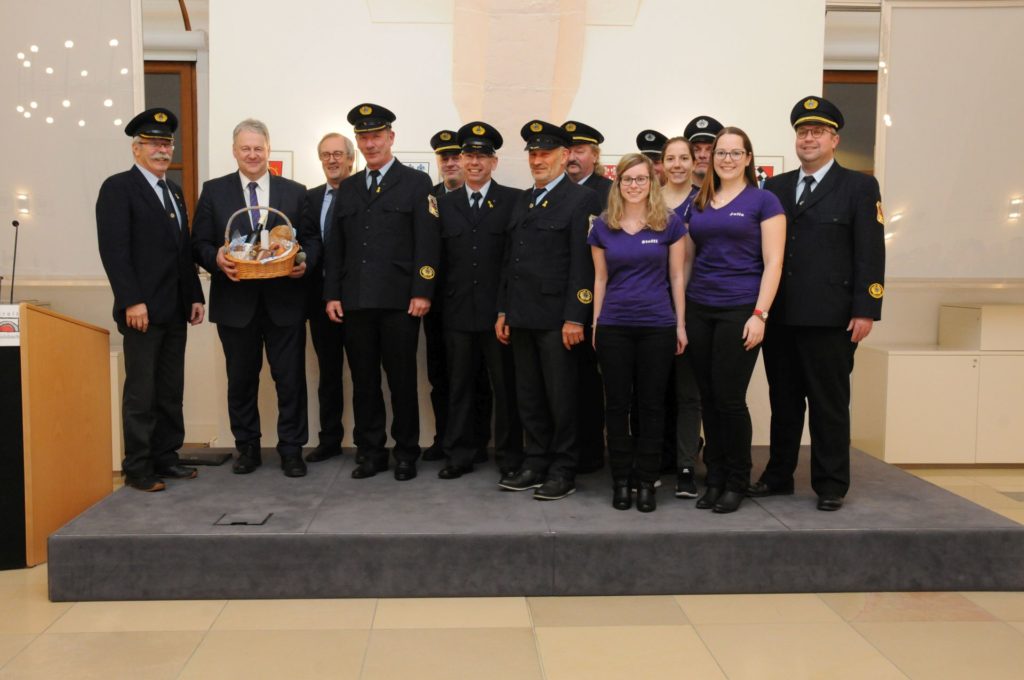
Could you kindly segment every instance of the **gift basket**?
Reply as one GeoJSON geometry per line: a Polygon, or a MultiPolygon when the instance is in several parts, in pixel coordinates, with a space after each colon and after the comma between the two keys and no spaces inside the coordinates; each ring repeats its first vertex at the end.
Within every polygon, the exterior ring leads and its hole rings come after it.
{"type": "Polygon", "coordinates": [[[266,279],[286,276],[290,274],[300,251],[295,229],[287,216],[281,211],[269,206],[253,206],[240,209],[231,215],[225,228],[225,257],[234,264],[239,279],[266,279]],[[243,236],[238,232],[231,233],[231,226],[236,217],[254,210],[266,211],[277,215],[286,222],[269,230],[264,228],[265,218],[260,222],[259,229],[248,236],[243,236]]]}

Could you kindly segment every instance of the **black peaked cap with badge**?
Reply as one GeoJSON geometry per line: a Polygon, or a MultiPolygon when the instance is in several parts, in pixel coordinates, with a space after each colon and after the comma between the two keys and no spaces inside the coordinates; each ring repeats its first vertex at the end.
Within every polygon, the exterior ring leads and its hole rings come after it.
{"type": "Polygon", "coordinates": [[[434,153],[440,155],[457,154],[462,151],[456,139],[457,133],[452,130],[444,129],[434,134],[429,141],[434,153]]]}
{"type": "Polygon", "coordinates": [[[692,143],[713,143],[717,136],[724,126],[718,121],[711,116],[703,115],[699,115],[691,120],[686,126],[684,130],[684,137],[692,143]]]}
{"type": "Polygon", "coordinates": [[[481,121],[473,121],[459,128],[457,135],[457,142],[463,153],[479,153],[491,155],[503,145],[502,135],[493,126],[481,121]]]}
{"type": "Polygon", "coordinates": [[[791,125],[795,128],[801,125],[808,124],[826,125],[838,130],[844,126],[844,118],[838,107],[826,99],[812,95],[803,98],[795,104],[790,116],[791,125]]]}
{"type": "Polygon", "coordinates": [[[596,129],[586,124],[576,121],[570,121],[563,123],[562,128],[570,137],[570,145],[589,144],[599,145],[604,142],[604,136],[596,129]]]}
{"type": "Polygon", "coordinates": [[[396,115],[384,107],[371,103],[362,103],[351,109],[347,116],[347,121],[353,125],[355,133],[376,131],[390,128],[392,123],[396,120],[396,115]]]}
{"type": "Polygon", "coordinates": [[[531,120],[521,128],[521,137],[526,143],[525,150],[549,150],[561,147],[567,147],[571,145],[571,140],[568,133],[559,126],[540,120],[531,120]]]}
{"type": "Polygon", "coordinates": [[[662,155],[664,146],[668,140],[665,135],[655,130],[648,129],[642,131],[637,135],[636,144],[639,151],[653,160],[660,160],[662,155]]]}
{"type": "Polygon", "coordinates": [[[178,120],[174,113],[164,108],[152,108],[144,111],[135,116],[125,127],[125,133],[130,137],[138,136],[145,139],[159,139],[173,141],[175,132],[178,126],[178,120]]]}

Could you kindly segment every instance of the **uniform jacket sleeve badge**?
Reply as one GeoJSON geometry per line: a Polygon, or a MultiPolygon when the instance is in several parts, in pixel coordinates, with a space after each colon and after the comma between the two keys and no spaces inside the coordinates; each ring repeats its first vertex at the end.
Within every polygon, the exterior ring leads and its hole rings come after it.
{"type": "Polygon", "coordinates": [[[872,298],[877,299],[881,299],[884,294],[884,289],[881,283],[872,283],[868,288],[868,293],[872,298]]]}
{"type": "Polygon", "coordinates": [[[423,279],[427,280],[431,280],[435,278],[435,270],[430,266],[424,266],[419,269],[419,274],[423,279]]]}
{"type": "Polygon", "coordinates": [[[593,296],[592,292],[588,289],[580,289],[577,293],[577,298],[581,303],[585,304],[589,304],[593,301],[593,296]]]}
{"type": "Polygon", "coordinates": [[[439,212],[437,200],[435,196],[428,194],[427,198],[428,202],[428,209],[431,215],[432,215],[436,218],[439,217],[439,212]]]}
{"type": "Polygon", "coordinates": [[[876,203],[876,218],[879,223],[883,225],[885,224],[884,217],[881,200],[876,203]]]}

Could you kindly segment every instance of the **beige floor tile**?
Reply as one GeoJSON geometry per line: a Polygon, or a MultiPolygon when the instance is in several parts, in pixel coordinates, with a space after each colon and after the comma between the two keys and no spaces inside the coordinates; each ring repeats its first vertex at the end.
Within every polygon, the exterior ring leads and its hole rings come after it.
{"type": "Polygon", "coordinates": [[[949,475],[936,476],[930,475],[917,475],[918,477],[935,485],[946,488],[961,486],[975,486],[981,483],[967,476],[949,475]]]}
{"type": "Polygon", "coordinates": [[[52,603],[46,600],[39,600],[32,597],[25,597],[0,600],[0,633],[38,634],[45,630],[72,607],[74,603],[52,603]]]}
{"type": "Polygon", "coordinates": [[[969,478],[975,483],[980,483],[991,487],[999,491],[1014,492],[1024,492],[1024,472],[1020,472],[1016,475],[995,475],[981,474],[973,475],[969,478]]]}
{"type": "Polygon", "coordinates": [[[291,679],[316,680],[329,678],[333,680],[354,680],[358,678],[366,647],[369,631],[344,630],[292,631],[213,631],[208,632],[179,677],[182,680],[274,680],[291,679]]]}
{"type": "Polygon", "coordinates": [[[692,624],[731,623],[794,623],[841,622],[840,617],[814,594],[754,594],[750,595],[693,595],[675,596],[692,624]]]}
{"type": "Polygon", "coordinates": [[[202,638],[202,633],[193,631],[181,632],[136,632],[45,634],[38,637],[6,666],[0,674],[4,680],[51,680],[69,678],[76,680],[170,680],[178,677],[179,672],[202,638]]]}
{"type": "Polygon", "coordinates": [[[963,592],[963,596],[974,603],[983,608],[998,618],[1005,621],[1024,622],[1024,592],[963,592]]]}
{"type": "Polygon", "coordinates": [[[1023,635],[1024,633],[1024,622],[1011,622],[1010,625],[1021,632],[1023,635]]]}
{"type": "Polygon", "coordinates": [[[853,623],[853,627],[910,677],[931,680],[978,678],[1020,678],[1024,662],[1024,634],[1004,622],[922,622],[918,623],[853,623]]]}
{"type": "Polygon", "coordinates": [[[1024,509],[1001,509],[996,511],[997,513],[1002,515],[1021,524],[1024,524],[1024,509]]]}
{"type": "Polygon", "coordinates": [[[961,469],[964,473],[970,476],[995,477],[1005,477],[1009,478],[1018,477],[1024,480],[1024,467],[1017,466],[1015,467],[989,468],[990,467],[970,467],[961,469]]]}
{"type": "Polygon", "coordinates": [[[845,622],[833,623],[697,624],[696,630],[730,680],[793,680],[799,678],[827,678],[831,680],[854,679],[889,680],[905,676],[845,622]]]}
{"type": "Polygon", "coordinates": [[[376,599],[320,599],[316,600],[241,600],[229,602],[214,623],[213,630],[311,630],[368,629],[372,626],[376,599]]]}
{"type": "Polygon", "coordinates": [[[525,598],[519,597],[500,598],[434,598],[382,599],[378,601],[373,627],[379,629],[413,628],[417,629],[436,628],[500,628],[531,627],[531,620],[525,598]]]}
{"type": "Polygon", "coordinates": [[[1024,504],[1005,495],[988,486],[982,485],[975,486],[949,487],[949,490],[981,506],[991,510],[1010,509],[1024,509],[1024,504]]]}
{"type": "Polygon", "coordinates": [[[526,628],[493,629],[484,630],[450,629],[373,630],[360,680],[540,680],[542,676],[532,631],[526,628]]]}
{"type": "Polygon", "coordinates": [[[609,596],[605,597],[533,597],[528,599],[534,626],[539,627],[574,626],[632,626],[655,625],[684,625],[689,622],[673,596],[609,596]]]}
{"type": "Polygon", "coordinates": [[[949,477],[964,476],[976,471],[977,468],[959,467],[919,467],[907,468],[906,471],[917,476],[922,477],[926,476],[933,477],[940,477],[945,476],[949,477]]]}
{"type": "Polygon", "coordinates": [[[11,659],[35,639],[35,635],[23,634],[0,634],[0,669],[11,659]]]}
{"type": "Polygon", "coordinates": [[[224,600],[198,601],[136,601],[78,602],[50,628],[48,632],[61,633],[84,632],[152,631],[184,631],[188,630],[203,631],[208,630],[226,604],[224,600]]]}
{"type": "Polygon", "coordinates": [[[27,600],[32,600],[42,602],[48,602],[48,585],[44,582],[27,582],[23,583],[0,583],[0,600],[18,599],[27,600]]]}
{"type": "Polygon", "coordinates": [[[695,632],[692,626],[573,627],[536,628],[536,633],[546,680],[620,680],[624,678],[699,678],[706,680],[725,677],[721,669],[695,632]]]}
{"type": "Polygon", "coordinates": [[[843,593],[821,594],[821,598],[846,621],[855,622],[909,622],[932,621],[997,621],[995,616],[959,593],[953,592],[897,592],[893,593],[843,593]]]}
{"type": "Polygon", "coordinates": [[[0,571],[0,585],[35,583],[47,583],[48,575],[47,565],[43,564],[35,567],[22,569],[6,570],[0,571]]]}

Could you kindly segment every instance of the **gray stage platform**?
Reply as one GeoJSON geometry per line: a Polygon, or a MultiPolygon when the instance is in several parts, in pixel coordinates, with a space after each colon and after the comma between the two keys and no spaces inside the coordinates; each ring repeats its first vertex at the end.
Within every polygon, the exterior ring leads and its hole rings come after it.
{"type": "MultiPolygon", "coordinates": [[[[436,478],[440,463],[421,463],[419,478],[399,484],[388,472],[366,480],[351,480],[352,456],[312,465],[306,479],[285,479],[273,454],[256,473],[234,476],[229,467],[203,468],[197,481],[170,482],[168,491],[151,495],[123,488],[81,515],[49,538],[49,591],[51,600],[553,595],[1024,589],[1024,527],[858,451],[853,458],[854,487],[845,507],[837,513],[818,512],[806,477],[799,479],[797,495],[747,501],[736,514],[720,515],[695,509],[693,500],[674,500],[668,476],[655,514],[613,510],[606,473],[580,476],[577,494],[558,502],[537,502],[529,494],[498,491],[493,465],[455,481],[436,478]],[[262,526],[215,525],[224,516],[251,516],[272,515],[262,526]]],[[[755,470],[761,470],[766,452],[755,450],[755,470]]]]}

